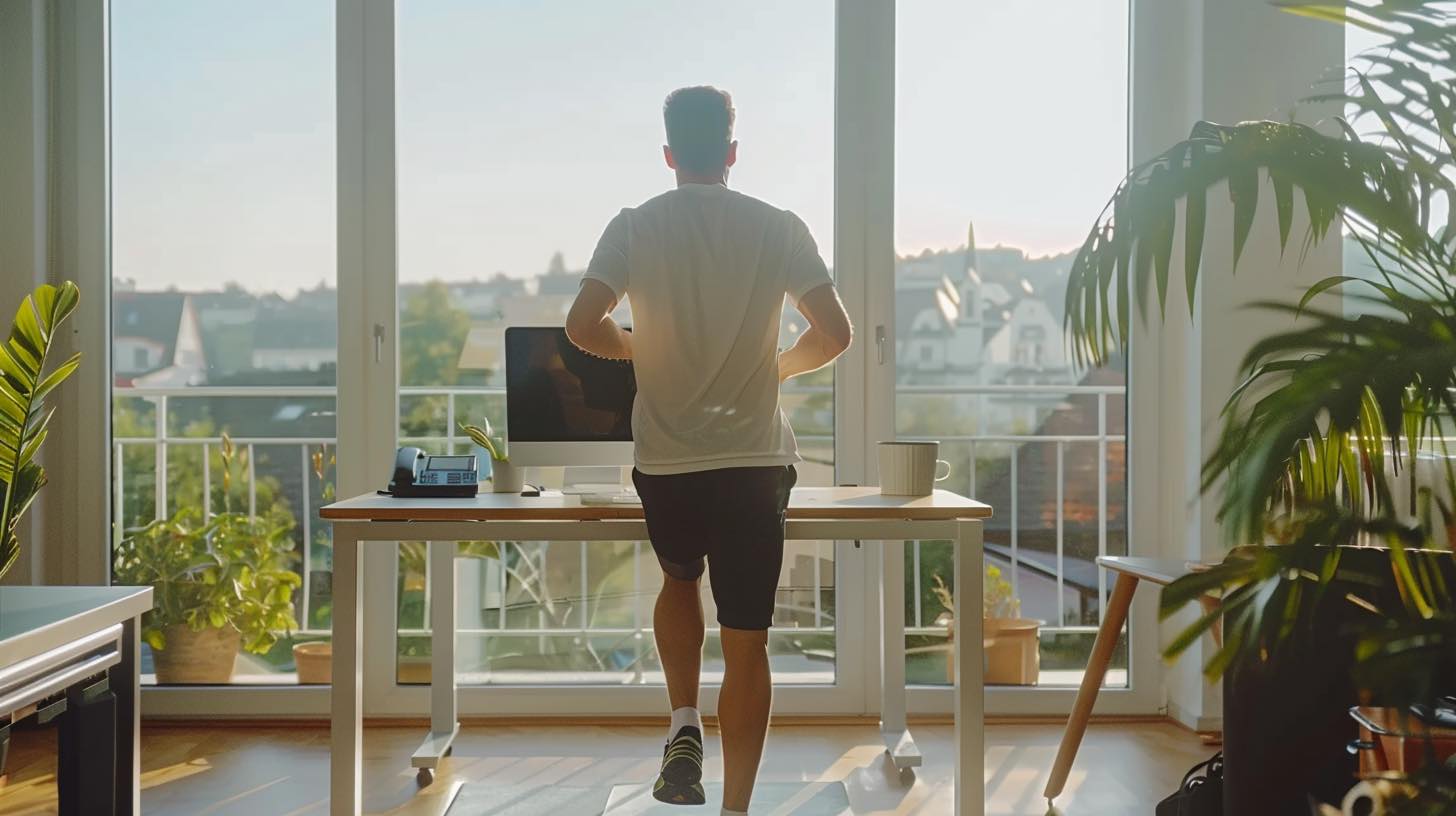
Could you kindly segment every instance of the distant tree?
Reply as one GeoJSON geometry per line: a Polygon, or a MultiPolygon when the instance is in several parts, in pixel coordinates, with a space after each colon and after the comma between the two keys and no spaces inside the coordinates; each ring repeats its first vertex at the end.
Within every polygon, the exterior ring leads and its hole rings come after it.
{"type": "MultiPolygon", "coordinates": [[[[476,385],[485,384],[488,371],[460,371],[458,361],[470,330],[471,320],[467,313],[454,305],[449,289],[442,281],[432,281],[412,291],[400,313],[400,382],[404,385],[427,386],[476,385]]],[[[446,398],[442,396],[411,397],[401,405],[401,431],[404,436],[439,436],[446,432],[446,398]]]]}
{"type": "Polygon", "coordinates": [[[562,252],[558,250],[552,256],[549,262],[547,272],[548,275],[563,275],[567,272],[564,260],[564,256],[562,252]]]}
{"type": "Polygon", "coordinates": [[[467,313],[453,304],[450,291],[442,281],[431,281],[410,294],[400,312],[400,382],[405,385],[436,386],[479,383],[484,381],[478,372],[460,372],[458,366],[459,357],[470,329],[471,319],[467,313]]]}

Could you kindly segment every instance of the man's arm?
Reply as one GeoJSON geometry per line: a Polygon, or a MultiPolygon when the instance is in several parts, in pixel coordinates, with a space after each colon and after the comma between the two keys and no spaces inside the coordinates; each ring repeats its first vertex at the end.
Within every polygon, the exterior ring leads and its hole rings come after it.
{"type": "Polygon", "coordinates": [[[583,281],[566,319],[565,328],[569,340],[584,352],[603,358],[617,360],[630,360],[632,355],[630,334],[622,329],[610,316],[619,301],[610,287],[598,280],[588,278],[583,281]]]}
{"type": "Polygon", "coordinates": [[[840,356],[849,346],[852,340],[852,328],[846,311],[833,284],[825,284],[809,291],[797,302],[797,310],[808,320],[809,328],[800,335],[794,345],[779,354],[779,381],[783,382],[792,377],[818,370],[840,356]]]}

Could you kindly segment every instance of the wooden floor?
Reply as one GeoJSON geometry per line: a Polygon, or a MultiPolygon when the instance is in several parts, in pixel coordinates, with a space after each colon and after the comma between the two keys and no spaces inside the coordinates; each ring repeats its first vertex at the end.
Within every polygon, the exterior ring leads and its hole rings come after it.
{"type": "MultiPolygon", "coordinates": [[[[600,788],[603,802],[614,783],[650,781],[655,775],[663,741],[662,728],[641,726],[541,727],[466,726],[435,784],[419,790],[407,759],[422,737],[422,728],[366,728],[363,774],[366,812],[435,816],[443,812],[446,794],[462,782],[600,788]]],[[[328,733],[323,727],[227,727],[145,727],[143,733],[143,811],[147,816],[280,815],[327,813],[328,733]]],[[[889,768],[873,725],[782,727],[772,731],[760,778],[775,781],[844,780],[856,815],[938,816],[951,813],[951,727],[923,725],[913,729],[927,759],[917,776],[903,780],[889,768]]],[[[1167,723],[1094,724],[1088,732],[1066,791],[1056,804],[1065,816],[1151,813],[1153,804],[1175,788],[1187,768],[1212,753],[1195,735],[1167,723]]],[[[1058,724],[989,726],[985,767],[989,814],[1045,814],[1047,805],[1040,797],[1062,728],[1058,724]]],[[[24,731],[13,734],[9,786],[0,789],[0,815],[55,813],[53,731],[24,731]]],[[[710,733],[707,779],[722,779],[715,735],[710,733]]],[[[533,815],[528,799],[512,814],[533,815]]]]}

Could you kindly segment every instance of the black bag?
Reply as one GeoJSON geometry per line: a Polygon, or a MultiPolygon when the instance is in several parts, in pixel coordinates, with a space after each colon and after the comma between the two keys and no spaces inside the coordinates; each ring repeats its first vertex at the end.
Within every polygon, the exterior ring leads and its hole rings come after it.
{"type": "Polygon", "coordinates": [[[1184,777],[1177,791],[1157,804],[1154,816],[1223,816],[1223,754],[1219,752],[1207,760],[1191,768],[1184,777]]]}

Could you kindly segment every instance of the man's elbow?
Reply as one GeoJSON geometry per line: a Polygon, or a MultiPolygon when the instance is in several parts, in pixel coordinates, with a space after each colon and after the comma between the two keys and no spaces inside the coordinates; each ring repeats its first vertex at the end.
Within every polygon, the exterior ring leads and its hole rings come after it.
{"type": "Polygon", "coordinates": [[[821,337],[821,348],[831,361],[846,352],[852,343],[853,335],[852,328],[846,323],[843,327],[838,327],[822,332],[821,337]]]}
{"type": "Polygon", "coordinates": [[[574,309],[566,319],[564,328],[566,336],[571,343],[579,348],[585,349],[590,339],[591,327],[574,309]]]}

